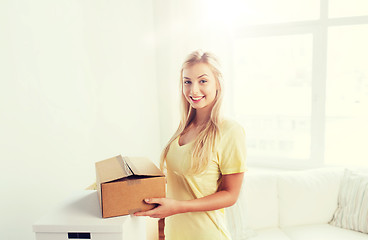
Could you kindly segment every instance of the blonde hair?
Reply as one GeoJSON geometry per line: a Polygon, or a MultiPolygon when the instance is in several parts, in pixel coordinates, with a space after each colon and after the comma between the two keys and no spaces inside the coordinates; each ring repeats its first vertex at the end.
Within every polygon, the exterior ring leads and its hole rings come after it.
{"type": "Polygon", "coordinates": [[[180,77],[181,101],[181,118],[180,123],[176,131],[167,144],[161,155],[160,168],[164,170],[166,162],[166,158],[171,144],[175,139],[183,133],[193,120],[196,114],[196,109],[192,108],[190,104],[186,99],[183,93],[183,73],[184,69],[199,63],[204,63],[208,65],[216,79],[218,88],[210,116],[209,120],[205,126],[196,138],[191,158],[191,165],[188,174],[199,174],[203,172],[208,165],[209,162],[215,152],[216,145],[220,132],[219,124],[221,120],[220,116],[220,112],[223,96],[223,81],[218,62],[216,58],[213,54],[206,52],[196,51],[188,55],[181,68],[180,77]]]}

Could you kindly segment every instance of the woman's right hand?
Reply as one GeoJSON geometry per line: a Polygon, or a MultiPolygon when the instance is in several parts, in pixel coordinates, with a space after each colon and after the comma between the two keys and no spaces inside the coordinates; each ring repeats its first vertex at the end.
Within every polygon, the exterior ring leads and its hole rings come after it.
{"type": "Polygon", "coordinates": [[[183,201],[173,200],[175,199],[163,198],[148,198],[150,199],[145,199],[145,202],[149,204],[158,204],[158,206],[150,210],[143,212],[138,212],[133,215],[136,216],[148,216],[154,218],[163,218],[176,214],[184,212],[183,211],[182,205],[183,207],[183,201]]]}

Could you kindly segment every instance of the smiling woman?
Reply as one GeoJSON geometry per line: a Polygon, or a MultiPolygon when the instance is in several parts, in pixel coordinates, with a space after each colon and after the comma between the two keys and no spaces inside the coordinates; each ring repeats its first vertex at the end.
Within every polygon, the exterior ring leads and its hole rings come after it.
{"type": "Polygon", "coordinates": [[[182,92],[181,96],[183,109],[182,114],[182,119],[177,130],[163,151],[161,162],[161,168],[166,169],[167,177],[167,198],[161,198],[145,199],[148,204],[159,204],[153,210],[136,213],[135,216],[148,216],[158,218],[165,218],[165,235],[167,240],[176,240],[193,239],[210,240],[217,239],[230,240],[231,236],[225,224],[224,208],[231,206],[237,201],[242,183],[244,173],[246,169],[245,164],[245,136],[243,128],[235,122],[221,118],[220,113],[220,108],[222,100],[222,76],[217,65],[216,59],[211,54],[198,51],[189,55],[182,67],[180,80],[182,92]]]}

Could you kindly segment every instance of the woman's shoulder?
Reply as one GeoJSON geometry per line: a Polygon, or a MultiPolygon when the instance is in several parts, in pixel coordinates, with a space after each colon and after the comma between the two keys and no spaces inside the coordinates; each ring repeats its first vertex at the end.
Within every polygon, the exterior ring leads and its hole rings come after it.
{"type": "Polygon", "coordinates": [[[229,147],[229,145],[232,145],[236,143],[244,142],[245,140],[245,133],[244,129],[242,125],[236,121],[232,119],[224,119],[221,121],[220,128],[220,139],[219,144],[218,146],[220,150],[229,147]]]}
{"type": "Polygon", "coordinates": [[[220,132],[221,130],[222,134],[226,134],[227,132],[238,131],[244,131],[243,126],[239,123],[233,119],[225,118],[221,121],[220,128],[220,132]]]}

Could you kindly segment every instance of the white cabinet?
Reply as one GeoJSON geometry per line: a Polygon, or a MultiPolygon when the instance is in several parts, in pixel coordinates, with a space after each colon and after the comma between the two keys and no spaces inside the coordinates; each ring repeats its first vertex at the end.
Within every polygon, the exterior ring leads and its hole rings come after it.
{"type": "Polygon", "coordinates": [[[63,201],[60,206],[54,209],[33,224],[33,230],[36,236],[36,240],[57,240],[80,239],[107,240],[146,240],[146,217],[122,216],[102,219],[98,198],[97,191],[91,190],[83,190],[74,194],[69,198],[63,201]]]}

